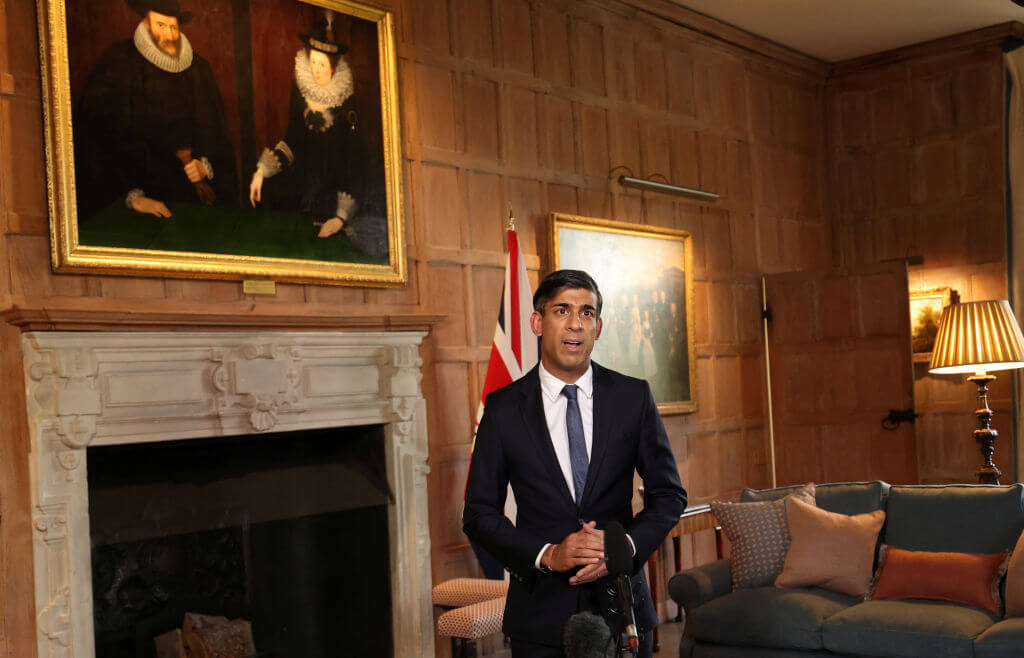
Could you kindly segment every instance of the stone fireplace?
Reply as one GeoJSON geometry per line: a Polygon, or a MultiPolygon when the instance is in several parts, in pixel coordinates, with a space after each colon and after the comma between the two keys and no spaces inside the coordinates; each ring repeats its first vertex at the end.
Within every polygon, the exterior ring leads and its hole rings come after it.
{"type": "Polygon", "coordinates": [[[433,639],[426,480],[427,439],[424,401],[421,394],[419,345],[425,333],[417,331],[357,332],[216,331],[196,332],[62,332],[34,331],[23,334],[26,391],[31,439],[30,468],[34,534],[34,573],[39,657],[88,658],[95,657],[87,448],[360,426],[380,426],[388,483],[394,499],[387,504],[387,531],[390,547],[391,630],[395,656],[433,656],[433,639]]]}

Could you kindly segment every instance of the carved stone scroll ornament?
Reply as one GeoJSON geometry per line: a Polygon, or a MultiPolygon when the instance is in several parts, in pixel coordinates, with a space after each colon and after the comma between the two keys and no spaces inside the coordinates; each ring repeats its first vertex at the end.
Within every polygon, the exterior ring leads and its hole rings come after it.
{"type": "Polygon", "coordinates": [[[66,544],[67,540],[67,507],[62,504],[40,506],[34,519],[33,526],[40,540],[47,546],[49,554],[59,563],[47,570],[50,576],[49,591],[52,592],[48,600],[41,606],[37,615],[38,632],[48,639],[52,646],[59,649],[70,647],[73,630],[70,601],[70,583],[68,577],[66,544]]]}
{"type": "Polygon", "coordinates": [[[420,384],[422,377],[420,369],[422,362],[417,346],[413,345],[391,346],[383,355],[381,371],[381,389],[384,396],[390,399],[393,427],[399,444],[418,452],[422,452],[426,458],[426,446],[408,446],[409,440],[414,435],[412,422],[418,403],[421,399],[420,384]]]}
{"type": "Polygon", "coordinates": [[[28,367],[29,379],[37,383],[31,392],[31,398],[39,407],[42,417],[51,417],[59,435],[66,446],[73,449],[80,449],[89,445],[96,432],[96,422],[103,410],[97,381],[98,371],[98,361],[94,352],[86,349],[45,351],[38,355],[40,359],[28,367]]]}
{"type": "Polygon", "coordinates": [[[299,351],[293,347],[283,347],[272,344],[247,343],[235,349],[214,348],[211,353],[211,360],[220,364],[212,371],[212,383],[217,392],[215,404],[216,413],[222,416],[248,412],[248,419],[253,429],[259,432],[268,431],[278,424],[279,414],[291,411],[300,411],[303,396],[302,375],[298,363],[301,358],[299,351]]]}

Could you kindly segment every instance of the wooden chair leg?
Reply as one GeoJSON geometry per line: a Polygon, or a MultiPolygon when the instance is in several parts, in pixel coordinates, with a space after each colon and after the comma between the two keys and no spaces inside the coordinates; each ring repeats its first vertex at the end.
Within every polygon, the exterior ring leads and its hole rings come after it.
{"type": "MultiPolygon", "coordinates": [[[[682,562],[681,539],[680,535],[672,538],[673,545],[675,573],[678,573],[682,571],[682,562]]],[[[676,622],[682,622],[682,612],[681,607],[677,609],[677,614],[675,618],[676,622]]]]}
{"type": "MultiPolygon", "coordinates": [[[[655,550],[649,558],[647,563],[649,580],[649,587],[652,600],[657,615],[659,600],[659,590],[660,576],[658,566],[658,555],[659,551],[655,550]]],[[[659,636],[657,626],[653,630],[653,652],[659,651],[659,636]]]]}

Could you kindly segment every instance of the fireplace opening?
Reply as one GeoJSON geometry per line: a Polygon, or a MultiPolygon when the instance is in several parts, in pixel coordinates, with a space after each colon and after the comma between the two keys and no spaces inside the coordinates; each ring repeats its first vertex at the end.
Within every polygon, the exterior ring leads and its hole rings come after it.
{"type": "Polygon", "coordinates": [[[95,639],[97,658],[157,658],[155,639],[182,627],[186,612],[249,621],[255,654],[261,658],[301,658],[392,655],[390,561],[387,508],[392,496],[387,482],[383,427],[372,426],[89,448],[87,458],[95,639]]]}

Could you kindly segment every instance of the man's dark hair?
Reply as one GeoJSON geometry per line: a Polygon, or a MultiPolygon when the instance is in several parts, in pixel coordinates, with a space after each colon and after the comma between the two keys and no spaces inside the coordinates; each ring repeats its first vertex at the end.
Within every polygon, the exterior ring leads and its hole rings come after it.
{"type": "Polygon", "coordinates": [[[568,289],[584,289],[593,292],[597,301],[597,317],[600,317],[603,304],[603,298],[594,279],[586,271],[564,269],[552,272],[543,279],[538,286],[533,297],[534,310],[543,315],[547,302],[563,290],[568,289]]]}

